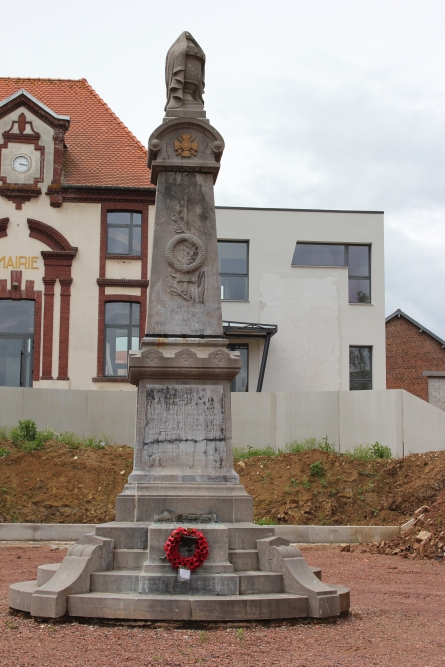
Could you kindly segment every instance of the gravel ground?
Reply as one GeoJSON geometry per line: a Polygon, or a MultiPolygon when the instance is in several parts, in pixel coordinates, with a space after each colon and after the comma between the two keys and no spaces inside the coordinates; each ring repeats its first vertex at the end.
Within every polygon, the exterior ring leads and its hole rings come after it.
{"type": "Polygon", "coordinates": [[[331,623],[308,623],[269,625],[238,625],[189,629],[176,627],[129,627],[69,623],[42,624],[23,616],[11,614],[7,605],[7,588],[10,583],[35,578],[37,564],[61,561],[65,551],[51,551],[50,545],[3,545],[0,549],[0,667],[152,667],[181,667],[195,664],[242,667],[259,667],[273,665],[287,667],[445,667],[445,565],[434,561],[407,561],[394,557],[357,552],[341,553],[338,547],[302,547],[309,564],[322,567],[324,581],[347,585],[351,588],[352,609],[350,616],[331,623]]]}

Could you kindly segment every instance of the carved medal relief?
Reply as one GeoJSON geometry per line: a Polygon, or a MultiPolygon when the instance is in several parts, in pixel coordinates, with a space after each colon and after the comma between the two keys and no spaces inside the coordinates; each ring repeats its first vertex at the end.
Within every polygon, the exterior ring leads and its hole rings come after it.
{"type": "Polygon", "coordinates": [[[169,242],[165,250],[165,257],[170,267],[167,284],[167,290],[171,295],[180,297],[186,301],[205,304],[205,271],[200,269],[204,263],[206,254],[204,245],[199,238],[188,231],[185,215],[186,206],[182,203],[176,203],[173,208],[173,214],[171,218],[175,225],[174,230],[176,235],[169,242]]]}

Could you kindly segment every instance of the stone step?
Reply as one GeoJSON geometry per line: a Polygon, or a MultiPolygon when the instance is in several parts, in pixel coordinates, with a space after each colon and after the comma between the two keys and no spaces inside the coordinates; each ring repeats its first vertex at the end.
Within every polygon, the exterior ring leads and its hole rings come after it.
{"type": "Polygon", "coordinates": [[[148,557],[148,551],[141,549],[115,549],[114,551],[113,566],[114,570],[132,570],[141,569],[148,557]]]}
{"type": "Polygon", "coordinates": [[[258,569],[258,551],[255,549],[239,549],[235,550],[229,550],[229,562],[233,564],[234,571],[241,571],[254,570],[258,569]]]}
{"type": "Polygon", "coordinates": [[[117,593],[138,593],[139,589],[139,572],[134,570],[116,570],[112,571],[95,572],[91,574],[91,592],[117,593]]]}
{"type": "Polygon", "coordinates": [[[148,539],[148,524],[125,522],[109,522],[111,523],[97,525],[95,533],[96,535],[114,540],[114,549],[137,549],[146,550],[148,539]]]}
{"type": "Polygon", "coordinates": [[[226,523],[224,525],[228,528],[229,542],[229,550],[251,550],[257,548],[257,540],[273,536],[274,534],[274,528],[270,526],[262,526],[249,523],[238,523],[234,524],[226,523]]]}
{"type": "Polygon", "coordinates": [[[239,571],[237,574],[239,578],[239,594],[242,595],[262,594],[283,593],[283,578],[281,573],[266,572],[258,571],[239,571]]]}
{"type": "Polygon", "coordinates": [[[38,566],[37,571],[37,584],[39,587],[43,585],[48,582],[57,571],[62,563],[49,563],[51,564],[46,564],[38,566]]]}
{"type": "Polygon", "coordinates": [[[94,592],[85,594],[72,595],[68,596],[68,612],[70,616],[79,617],[174,621],[181,620],[204,621],[233,621],[306,617],[308,612],[307,597],[289,594],[272,594],[233,596],[203,596],[173,595],[165,596],[155,595],[119,594],[94,592]]]}
{"type": "Polygon", "coordinates": [[[203,574],[199,571],[191,573],[190,579],[186,581],[181,581],[178,577],[178,573],[170,571],[168,574],[151,574],[145,573],[140,575],[139,582],[139,591],[141,594],[156,595],[197,595],[201,596],[206,595],[230,596],[239,594],[239,577],[233,573],[203,574]]]}
{"type": "Polygon", "coordinates": [[[20,582],[10,585],[8,593],[8,604],[11,608],[29,613],[31,610],[31,602],[32,594],[38,589],[37,580],[32,581],[20,582]]]}

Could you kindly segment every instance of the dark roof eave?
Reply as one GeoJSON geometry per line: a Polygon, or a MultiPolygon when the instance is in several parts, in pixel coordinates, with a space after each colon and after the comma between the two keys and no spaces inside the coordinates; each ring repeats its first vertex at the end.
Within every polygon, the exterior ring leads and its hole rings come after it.
{"type": "Polygon", "coordinates": [[[132,186],[103,185],[85,185],[62,183],[62,189],[72,189],[95,190],[117,190],[121,191],[123,190],[143,192],[155,192],[157,187],[153,186],[140,187],[132,186]]]}

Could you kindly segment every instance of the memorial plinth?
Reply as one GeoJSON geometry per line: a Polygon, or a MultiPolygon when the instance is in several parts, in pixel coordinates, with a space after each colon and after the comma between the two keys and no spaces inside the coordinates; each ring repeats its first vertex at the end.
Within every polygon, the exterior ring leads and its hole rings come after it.
{"type": "Polygon", "coordinates": [[[164,121],[149,138],[148,162],[157,191],[146,331],[139,350],[129,354],[129,380],[137,386],[137,414],[134,468],[122,493],[116,498],[116,521],[97,526],[94,534],[84,536],[70,551],[59,567],[41,566],[36,582],[24,582],[10,586],[9,605],[37,616],[53,618],[67,614],[81,617],[162,620],[241,620],[336,616],[349,609],[349,590],[325,585],[317,568],[310,568],[297,548],[275,535],[273,527],[253,524],[253,503],[233,469],[230,383],[242,367],[239,353],[229,351],[223,334],[213,186],[219,171],[225,141],[206,119],[203,104],[205,55],[190,33],[183,33],[169,50],[166,66],[167,105],[164,121]],[[171,533],[179,527],[199,528],[208,544],[208,558],[184,580],[166,559],[164,546],[171,533]]]}

